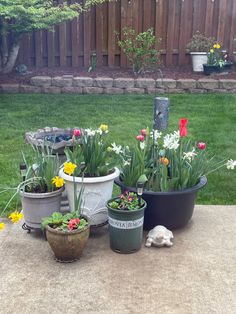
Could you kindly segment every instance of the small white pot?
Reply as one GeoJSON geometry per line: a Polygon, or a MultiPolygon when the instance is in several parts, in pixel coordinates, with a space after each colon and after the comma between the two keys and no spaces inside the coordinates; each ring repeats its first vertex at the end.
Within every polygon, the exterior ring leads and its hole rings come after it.
{"type": "Polygon", "coordinates": [[[207,52],[190,52],[190,53],[192,60],[193,71],[196,72],[203,72],[203,64],[206,64],[208,59],[207,56],[207,52]]]}
{"type": "Polygon", "coordinates": [[[234,51],[233,54],[233,61],[235,65],[236,63],[236,51],[234,51]]]}
{"type": "MultiPolygon", "coordinates": [[[[106,205],[107,201],[111,198],[113,189],[113,185],[114,181],[119,175],[119,171],[116,167],[112,173],[106,176],[96,177],[87,177],[83,178],[84,193],[82,199],[81,213],[89,218],[91,226],[103,224],[107,222],[108,218],[108,213],[106,205]]],[[[69,204],[70,211],[74,211],[74,185],[73,176],[70,176],[64,173],[62,168],[59,173],[60,177],[64,179],[65,183],[65,187],[69,204]]],[[[78,195],[82,185],[82,177],[75,177],[76,193],[78,197],[78,195]]]]}

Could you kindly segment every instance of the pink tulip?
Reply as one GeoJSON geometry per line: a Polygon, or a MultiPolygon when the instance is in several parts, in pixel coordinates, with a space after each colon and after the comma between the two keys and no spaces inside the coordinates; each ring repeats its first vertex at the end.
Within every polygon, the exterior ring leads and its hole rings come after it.
{"type": "Polygon", "coordinates": [[[137,138],[136,139],[141,142],[143,142],[145,138],[144,135],[139,135],[135,137],[137,138]]]}
{"type": "Polygon", "coordinates": [[[198,144],[198,148],[202,150],[204,150],[206,148],[206,144],[203,142],[199,142],[198,144]]]}
{"type": "Polygon", "coordinates": [[[140,131],[141,135],[146,136],[147,134],[147,130],[145,129],[143,129],[140,131]]]}
{"type": "Polygon", "coordinates": [[[74,129],[73,131],[73,135],[78,137],[81,136],[81,130],[77,129],[74,129]]]}

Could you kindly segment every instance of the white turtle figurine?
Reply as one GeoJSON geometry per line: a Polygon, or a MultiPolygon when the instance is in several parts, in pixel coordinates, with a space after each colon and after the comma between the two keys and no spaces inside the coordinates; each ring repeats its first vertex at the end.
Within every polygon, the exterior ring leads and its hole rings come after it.
{"type": "Polygon", "coordinates": [[[165,227],[161,225],[157,225],[157,226],[150,230],[147,236],[147,238],[145,246],[147,247],[151,247],[152,245],[157,247],[161,247],[165,246],[170,247],[174,244],[171,241],[174,237],[172,232],[165,227]]]}

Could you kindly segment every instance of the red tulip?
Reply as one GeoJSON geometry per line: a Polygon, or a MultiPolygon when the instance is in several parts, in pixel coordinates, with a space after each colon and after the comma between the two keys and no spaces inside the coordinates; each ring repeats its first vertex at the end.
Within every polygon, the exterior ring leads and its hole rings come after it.
{"type": "Polygon", "coordinates": [[[76,136],[81,136],[81,130],[78,129],[74,129],[73,131],[73,135],[76,136]]]}
{"type": "Polygon", "coordinates": [[[180,132],[180,137],[184,137],[187,136],[187,127],[188,119],[184,118],[182,118],[182,120],[181,118],[179,122],[180,132]]]}
{"type": "Polygon", "coordinates": [[[139,135],[135,137],[137,138],[136,139],[141,142],[143,142],[145,138],[144,135],[139,135]]]}
{"type": "Polygon", "coordinates": [[[206,148],[206,144],[203,142],[199,142],[198,144],[198,148],[202,150],[204,150],[206,148]]]}

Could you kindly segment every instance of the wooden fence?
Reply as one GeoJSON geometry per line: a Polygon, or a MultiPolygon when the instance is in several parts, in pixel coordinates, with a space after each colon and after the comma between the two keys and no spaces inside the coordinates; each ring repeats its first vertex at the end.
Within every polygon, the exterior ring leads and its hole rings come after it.
{"type": "Polygon", "coordinates": [[[118,0],[93,7],[90,12],[82,15],[77,19],[60,25],[54,28],[54,32],[40,31],[24,36],[22,46],[19,53],[19,63],[24,63],[29,66],[44,67],[87,67],[90,65],[91,55],[96,52],[97,62],[97,66],[103,65],[127,67],[127,59],[117,45],[117,39],[114,32],[121,32],[122,28],[126,26],[130,26],[138,32],[146,31],[150,26],[154,28],[156,36],[162,38],[161,45],[161,51],[164,64],[169,65],[181,65],[189,63],[189,55],[186,49],[186,44],[195,32],[198,30],[208,36],[213,36],[222,43],[224,48],[231,54],[234,49],[236,50],[236,0],[118,0]]]}

